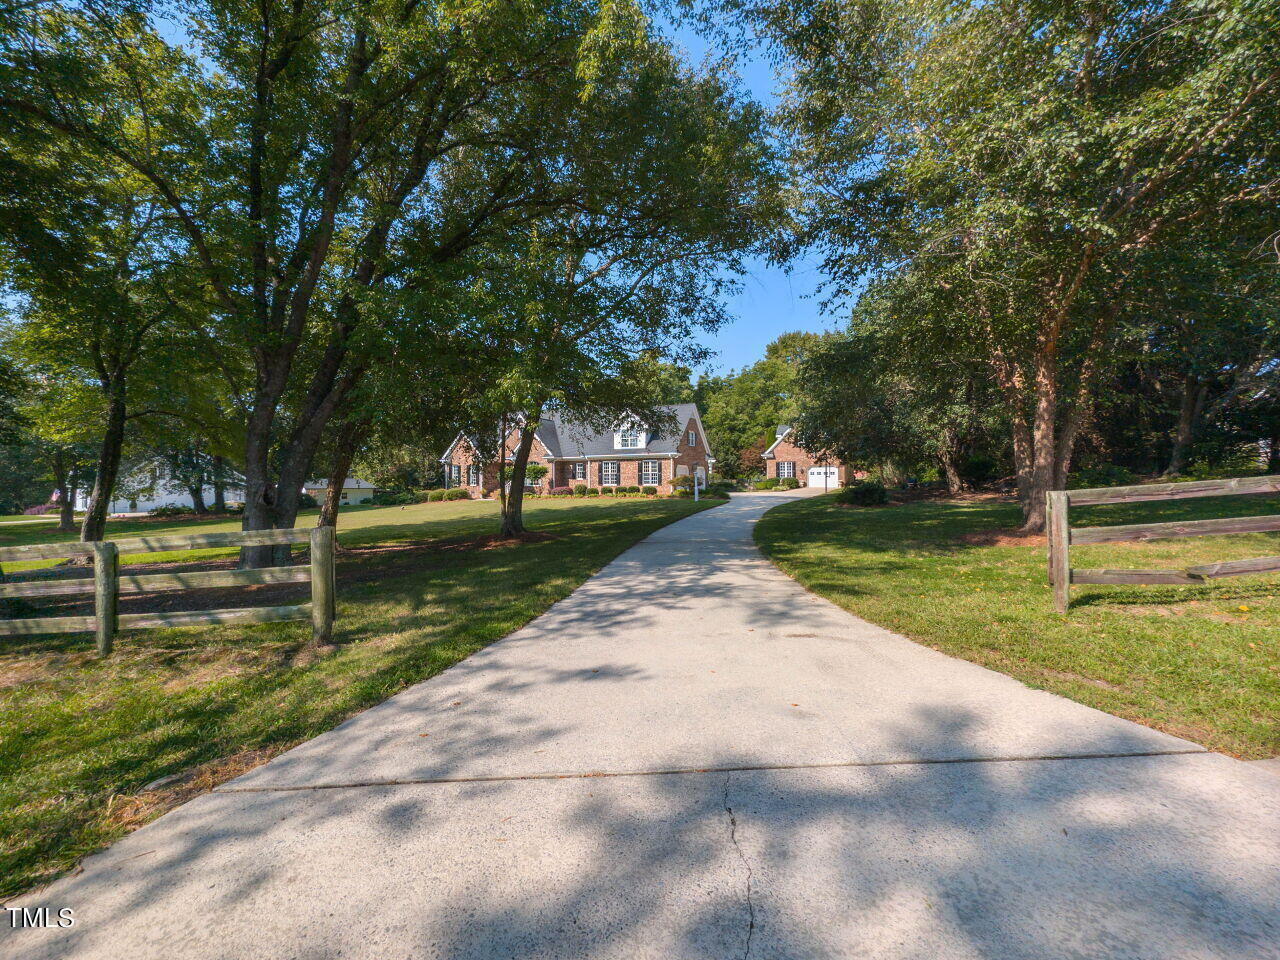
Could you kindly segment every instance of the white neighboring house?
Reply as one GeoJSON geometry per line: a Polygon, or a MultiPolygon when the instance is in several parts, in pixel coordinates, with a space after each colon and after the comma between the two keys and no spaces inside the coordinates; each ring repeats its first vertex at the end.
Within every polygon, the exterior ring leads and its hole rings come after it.
{"type": "MultiPolygon", "coordinates": [[[[340,498],[340,505],[355,504],[365,504],[371,502],[376,489],[372,484],[358,478],[348,478],[344,483],[340,498]]],[[[318,503],[322,503],[328,494],[328,480],[316,480],[304,484],[303,492],[310,495],[316,499],[318,503]]]]}
{"type": "MultiPolygon", "coordinates": [[[[160,479],[149,487],[133,496],[119,496],[111,501],[108,508],[108,514],[145,513],[156,508],[170,506],[194,509],[194,504],[189,492],[183,485],[168,480],[160,479]]],[[[237,485],[228,484],[223,487],[224,499],[227,504],[242,504],[244,499],[244,489],[237,485]]],[[[81,511],[87,510],[91,491],[83,490],[76,493],[76,510],[81,511]]],[[[206,506],[211,507],[214,501],[214,488],[207,484],[203,489],[203,498],[206,506]]]]}

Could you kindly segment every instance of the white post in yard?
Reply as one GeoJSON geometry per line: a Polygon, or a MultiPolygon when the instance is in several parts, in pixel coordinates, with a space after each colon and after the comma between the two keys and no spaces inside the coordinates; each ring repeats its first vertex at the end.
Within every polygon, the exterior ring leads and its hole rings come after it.
{"type": "Polygon", "coordinates": [[[695,502],[698,502],[699,498],[699,477],[695,468],[693,479],[693,493],[695,502]]]}

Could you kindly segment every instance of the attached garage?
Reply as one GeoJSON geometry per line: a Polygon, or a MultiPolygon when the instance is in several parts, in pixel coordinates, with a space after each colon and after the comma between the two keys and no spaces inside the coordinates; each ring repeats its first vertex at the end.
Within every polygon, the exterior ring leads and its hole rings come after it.
{"type": "Polygon", "coordinates": [[[839,476],[839,468],[834,466],[813,466],[807,470],[807,485],[811,487],[820,487],[835,488],[840,485],[839,476]]]}
{"type": "Polygon", "coordinates": [[[766,477],[770,479],[787,480],[793,479],[803,486],[832,490],[836,489],[856,475],[838,460],[825,456],[814,456],[795,443],[791,426],[778,426],[774,442],[761,455],[765,468],[766,477]]]}

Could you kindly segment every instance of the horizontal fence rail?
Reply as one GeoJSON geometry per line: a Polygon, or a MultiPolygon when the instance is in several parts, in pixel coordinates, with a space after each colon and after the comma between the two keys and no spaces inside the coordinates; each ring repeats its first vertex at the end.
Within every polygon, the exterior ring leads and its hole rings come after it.
{"type": "Polygon", "coordinates": [[[94,595],[94,615],[9,619],[0,620],[0,636],[95,632],[98,651],[103,657],[111,652],[116,632],[121,629],[269,622],[312,619],[314,642],[321,645],[331,642],[335,611],[335,538],[332,526],[309,529],[270,530],[136,538],[110,541],[53,543],[0,548],[0,562],[93,557],[93,577],[67,578],[0,583],[0,599],[94,595]],[[310,543],[309,566],[282,566],[259,569],[119,575],[120,555],[233,547],[288,545],[310,543]],[[267,584],[311,583],[311,602],[284,606],[128,614],[117,612],[120,595],[267,584]]]}
{"type": "Polygon", "coordinates": [[[1270,515],[1126,525],[1070,527],[1069,507],[1222,496],[1280,493],[1280,476],[1220,479],[1216,480],[1047,492],[1046,522],[1049,582],[1053,590],[1055,610],[1066,614],[1069,604],[1069,589],[1072,584],[1115,585],[1195,585],[1214,578],[1280,571],[1280,557],[1265,557],[1192,566],[1182,570],[1086,569],[1070,567],[1070,547],[1080,545],[1186,537],[1280,531],[1280,515],[1270,515]]]}

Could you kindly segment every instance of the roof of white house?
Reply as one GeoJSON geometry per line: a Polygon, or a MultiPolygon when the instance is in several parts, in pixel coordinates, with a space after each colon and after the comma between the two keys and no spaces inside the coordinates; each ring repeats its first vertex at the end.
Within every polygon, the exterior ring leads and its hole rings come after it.
{"type": "MultiPolygon", "coordinates": [[[[346,479],[343,485],[343,489],[367,489],[371,490],[376,489],[374,485],[358,478],[351,477],[346,479]]],[[[315,489],[327,489],[329,484],[327,479],[310,481],[304,485],[306,488],[315,489]]]]}

